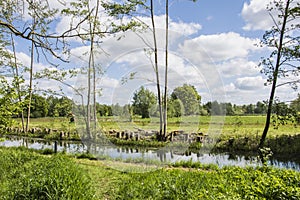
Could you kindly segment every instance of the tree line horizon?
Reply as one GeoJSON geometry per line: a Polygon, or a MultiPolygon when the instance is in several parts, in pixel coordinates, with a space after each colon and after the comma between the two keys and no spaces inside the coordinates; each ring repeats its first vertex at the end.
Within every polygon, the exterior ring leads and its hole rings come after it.
{"type": "MultiPolygon", "coordinates": [[[[201,97],[196,90],[194,86],[186,84],[182,86],[176,87],[168,97],[169,108],[167,113],[169,118],[178,117],[198,115],[203,116],[219,115],[230,116],[265,115],[267,112],[268,101],[257,101],[256,103],[244,104],[233,104],[230,102],[220,102],[216,100],[203,103],[201,103],[201,97]]],[[[120,116],[127,117],[139,116],[142,118],[159,117],[157,106],[157,98],[154,92],[142,86],[137,90],[135,91],[131,103],[122,105],[118,103],[108,104],[97,102],[96,105],[96,111],[98,116],[101,117],[120,116]]],[[[49,95],[33,94],[32,99],[30,118],[55,117],[73,117],[80,106],[71,99],[65,96],[60,97],[53,95],[49,95]]],[[[297,98],[293,100],[288,104],[284,102],[277,101],[274,105],[273,113],[282,116],[286,116],[290,115],[299,118],[300,108],[300,93],[297,98]]],[[[15,118],[20,117],[20,114],[16,114],[12,117],[15,118]]]]}

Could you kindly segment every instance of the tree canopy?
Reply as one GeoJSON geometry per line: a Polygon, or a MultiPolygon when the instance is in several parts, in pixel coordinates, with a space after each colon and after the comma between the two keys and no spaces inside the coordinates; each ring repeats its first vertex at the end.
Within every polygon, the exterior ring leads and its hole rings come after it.
{"type": "Polygon", "coordinates": [[[174,100],[178,99],[181,101],[184,108],[184,111],[185,115],[189,115],[198,114],[199,112],[199,108],[201,100],[201,96],[198,93],[195,87],[191,85],[185,84],[184,85],[179,87],[175,88],[171,95],[172,100],[174,100]]]}
{"type": "Polygon", "coordinates": [[[141,88],[134,93],[133,98],[133,105],[132,103],[134,113],[142,116],[142,118],[149,118],[150,116],[150,109],[154,107],[156,104],[157,99],[156,98],[155,94],[148,89],[147,89],[142,86],[141,88]]]}

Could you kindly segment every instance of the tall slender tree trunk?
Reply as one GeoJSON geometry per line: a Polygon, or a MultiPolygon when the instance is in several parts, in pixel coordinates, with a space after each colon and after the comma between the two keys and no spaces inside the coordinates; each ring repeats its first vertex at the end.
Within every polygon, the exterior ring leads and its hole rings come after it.
{"type": "Polygon", "coordinates": [[[163,127],[163,136],[164,140],[166,139],[167,131],[167,98],[168,80],[168,28],[169,30],[168,21],[169,11],[168,7],[169,5],[168,0],[166,0],[166,9],[165,7],[166,13],[166,22],[165,20],[166,26],[165,24],[166,31],[165,29],[166,34],[165,34],[166,36],[165,41],[166,39],[165,48],[165,80],[164,97],[164,104],[163,112],[164,110],[163,127]]]}
{"type": "Polygon", "coordinates": [[[94,122],[93,125],[93,132],[96,130],[97,124],[96,101],[96,69],[94,55],[94,43],[96,26],[96,22],[98,14],[99,6],[99,1],[97,1],[94,19],[91,19],[89,23],[90,30],[90,50],[88,66],[88,89],[87,110],[87,127],[88,137],[91,138],[91,120],[92,118],[94,122]],[[93,86],[91,86],[91,77],[93,82],[93,86]],[[91,101],[91,97],[92,95],[92,99],[91,101]],[[91,104],[92,101],[92,106],[91,104]]]}
{"type": "Polygon", "coordinates": [[[94,52],[92,50],[94,49],[93,45],[94,41],[94,35],[96,28],[96,23],[98,15],[99,7],[99,0],[98,0],[96,4],[95,18],[93,22],[93,27],[92,38],[91,43],[92,41],[91,48],[92,57],[93,73],[93,110],[94,126],[94,130],[96,130],[97,126],[97,109],[96,104],[97,106],[96,97],[96,69],[94,56],[94,52]]]}
{"type": "MultiPolygon", "coordinates": [[[[33,85],[33,75],[34,59],[34,43],[32,40],[31,45],[31,54],[30,59],[31,57],[30,67],[30,71],[29,88],[29,93],[27,112],[26,131],[27,133],[29,130],[30,123],[31,107],[33,85]]],[[[33,20],[33,30],[36,28],[34,28],[35,26],[35,17],[33,20]]]]}
{"type": "Polygon", "coordinates": [[[153,0],[151,0],[150,4],[151,4],[150,8],[151,16],[152,27],[154,47],[154,64],[156,79],[157,92],[159,108],[160,127],[159,130],[159,140],[162,140],[162,131],[163,121],[162,102],[160,86],[159,75],[158,58],[157,41],[156,34],[156,30],[154,18],[154,9],[153,0]]]}
{"type": "MultiPolygon", "coordinates": [[[[11,35],[11,41],[14,57],[14,67],[13,71],[15,72],[14,76],[17,77],[16,86],[16,88],[17,90],[19,103],[23,102],[22,101],[20,85],[19,78],[19,73],[17,61],[16,54],[15,43],[13,38],[13,34],[11,32],[10,37],[11,35]]],[[[21,112],[21,117],[22,131],[25,132],[25,127],[24,116],[24,112],[22,107],[21,112]]]]}
{"type": "Polygon", "coordinates": [[[285,9],[285,13],[284,13],[282,26],[280,32],[280,36],[279,43],[277,49],[277,55],[275,69],[273,73],[273,79],[270,96],[269,98],[268,107],[267,113],[265,126],[258,148],[262,148],[264,144],[267,134],[269,129],[272,111],[272,108],[275,95],[277,81],[279,69],[281,64],[281,56],[283,44],[283,40],[285,32],[285,29],[287,21],[289,8],[290,0],[287,0],[285,9]]]}
{"type": "Polygon", "coordinates": [[[90,139],[91,139],[90,127],[91,117],[90,101],[91,91],[91,82],[90,78],[91,72],[90,72],[91,70],[89,66],[88,68],[88,84],[87,99],[86,116],[86,124],[87,138],[90,139]]]}

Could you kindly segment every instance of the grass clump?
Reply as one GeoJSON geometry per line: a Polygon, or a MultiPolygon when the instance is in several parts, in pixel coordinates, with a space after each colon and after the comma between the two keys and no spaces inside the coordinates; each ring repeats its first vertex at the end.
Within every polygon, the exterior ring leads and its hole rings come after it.
{"type": "Polygon", "coordinates": [[[300,199],[300,186],[299,188],[300,173],[290,170],[281,170],[263,167],[259,168],[249,168],[229,167],[216,170],[210,170],[206,171],[200,170],[163,169],[154,172],[141,174],[133,174],[131,178],[123,181],[120,185],[118,195],[119,199],[225,199],[296,199],[300,199]]]}
{"type": "Polygon", "coordinates": [[[90,179],[86,173],[71,159],[64,155],[58,154],[50,156],[44,156],[23,148],[0,148],[0,195],[2,199],[41,199],[39,200],[48,199],[93,199],[94,192],[91,186],[90,179]]]}

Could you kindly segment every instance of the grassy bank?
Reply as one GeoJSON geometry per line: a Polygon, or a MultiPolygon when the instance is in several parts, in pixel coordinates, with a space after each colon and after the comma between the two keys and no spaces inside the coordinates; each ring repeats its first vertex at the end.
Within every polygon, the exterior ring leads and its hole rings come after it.
{"type": "MultiPolygon", "coordinates": [[[[143,173],[127,173],[109,168],[106,161],[95,161],[84,159],[77,159],[63,155],[51,155],[45,156],[29,150],[24,149],[6,148],[0,148],[0,194],[3,199],[300,199],[300,173],[295,171],[270,168],[265,167],[251,168],[228,167],[220,169],[214,165],[206,166],[198,164],[192,166],[181,163],[159,169],[154,171],[143,173]]],[[[122,163],[113,163],[117,165],[122,165],[122,163]]],[[[129,167],[139,167],[133,165],[129,167]]]]}

